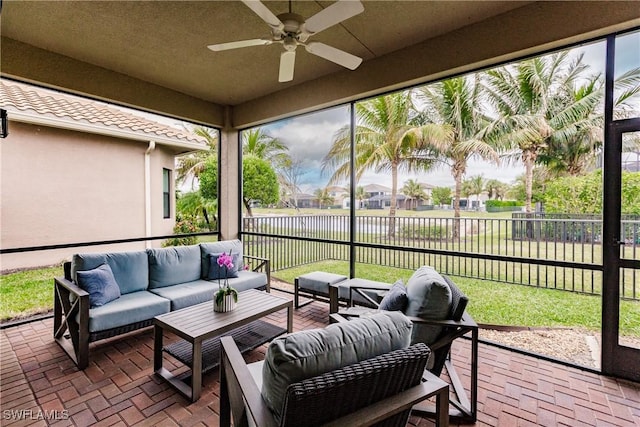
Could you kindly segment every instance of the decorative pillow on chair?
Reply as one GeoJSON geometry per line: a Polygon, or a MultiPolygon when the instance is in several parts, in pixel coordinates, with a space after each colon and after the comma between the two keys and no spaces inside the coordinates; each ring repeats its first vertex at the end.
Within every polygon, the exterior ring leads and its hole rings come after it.
{"type": "Polygon", "coordinates": [[[240,256],[236,253],[232,254],[232,262],[234,266],[233,268],[228,270],[223,266],[219,266],[217,261],[219,256],[223,255],[223,253],[213,253],[209,255],[210,262],[208,274],[207,279],[209,280],[230,278],[234,278],[238,277],[238,271],[240,267],[240,256]]]}
{"type": "Polygon", "coordinates": [[[390,289],[385,295],[380,303],[379,308],[380,310],[393,311],[404,311],[408,303],[408,299],[405,286],[402,280],[397,280],[390,289]]]}
{"type": "MultiPolygon", "coordinates": [[[[408,303],[404,314],[430,320],[445,320],[449,314],[452,301],[452,293],[446,281],[434,268],[428,266],[424,266],[417,269],[407,283],[407,289],[408,303]]],[[[443,328],[439,326],[420,324],[416,324],[413,330],[412,343],[422,342],[429,345],[435,341],[443,328]]]]}
{"type": "Polygon", "coordinates": [[[90,308],[102,306],[120,297],[121,293],[119,286],[114,277],[112,270],[108,264],[102,264],[95,269],[77,272],[78,286],[89,293],[90,308]]]}

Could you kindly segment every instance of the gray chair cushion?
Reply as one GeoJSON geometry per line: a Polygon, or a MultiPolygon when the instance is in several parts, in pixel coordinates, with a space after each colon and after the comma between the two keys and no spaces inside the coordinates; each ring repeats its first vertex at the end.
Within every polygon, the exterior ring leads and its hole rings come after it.
{"type": "Polygon", "coordinates": [[[97,332],[119,327],[129,324],[151,319],[156,316],[170,311],[170,301],[147,291],[140,291],[122,295],[120,298],[103,306],[93,308],[89,310],[89,332],[97,332]]]}
{"type": "Polygon", "coordinates": [[[151,289],[189,282],[200,279],[201,275],[200,250],[199,245],[193,245],[189,246],[180,246],[157,249],[147,249],[149,268],[149,288],[151,289]]]}
{"type": "MultiPolygon", "coordinates": [[[[452,300],[451,290],[443,277],[434,269],[428,266],[424,266],[417,269],[407,283],[407,289],[408,303],[405,312],[406,316],[413,316],[431,320],[442,320],[447,318],[449,314],[452,300]]],[[[422,342],[428,345],[434,342],[443,328],[436,326],[416,324],[413,331],[412,344],[422,342]]]]}
{"type": "Polygon", "coordinates": [[[201,278],[206,279],[209,275],[209,265],[210,261],[209,254],[227,253],[238,254],[240,262],[239,261],[238,270],[242,270],[243,256],[243,250],[242,241],[235,239],[237,240],[229,240],[207,243],[200,243],[201,271],[201,278]]]}
{"type": "Polygon", "coordinates": [[[404,284],[401,280],[395,282],[391,288],[385,295],[380,303],[379,310],[395,311],[404,311],[408,302],[408,296],[407,298],[406,288],[404,284]]]}
{"type": "Polygon", "coordinates": [[[298,277],[298,289],[316,293],[328,296],[328,291],[329,285],[335,284],[343,281],[347,279],[346,276],[337,274],[318,271],[305,274],[298,277]]]}
{"type": "Polygon", "coordinates": [[[102,306],[120,297],[121,293],[112,271],[108,264],[103,264],[96,268],[91,270],[77,272],[78,282],[79,287],[89,293],[90,308],[102,306]]]}
{"type": "Polygon", "coordinates": [[[78,284],[77,277],[77,272],[80,271],[93,269],[105,263],[108,264],[120,289],[121,294],[126,294],[147,289],[149,281],[149,271],[147,255],[145,251],[135,251],[133,252],[101,253],[93,253],[75,254],[72,259],[71,268],[71,276],[74,282],[78,284]]]}
{"type": "Polygon", "coordinates": [[[325,328],[303,331],[275,339],[268,348],[263,367],[263,380],[262,395],[268,405],[278,419],[281,412],[286,389],[290,384],[374,357],[381,354],[409,346],[412,324],[401,312],[383,312],[369,317],[331,325],[325,328]]]}

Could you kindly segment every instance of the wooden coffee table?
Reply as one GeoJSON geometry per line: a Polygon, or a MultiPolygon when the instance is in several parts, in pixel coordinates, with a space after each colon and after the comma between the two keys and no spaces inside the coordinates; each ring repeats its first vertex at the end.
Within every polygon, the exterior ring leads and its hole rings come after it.
{"type": "Polygon", "coordinates": [[[231,335],[241,344],[241,351],[248,351],[261,345],[284,333],[292,332],[293,312],[293,301],[257,290],[247,290],[239,294],[239,301],[235,310],[225,313],[213,312],[213,301],[200,304],[154,317],[154,372],[167,381],[182,394],[193,402],[199,399],[202,388],[202,374],[219,364],[220,336],[231,335]],[[175,376],[163,367],[163,352],[167,352],[191,368],[191,380],[175,376]],[[265,315],[287,308],[287,329],[261,320],[265,315]],[[163,347],[163,334],[165,330],[173,333],[180,337],[181,341],[163,347]]]}

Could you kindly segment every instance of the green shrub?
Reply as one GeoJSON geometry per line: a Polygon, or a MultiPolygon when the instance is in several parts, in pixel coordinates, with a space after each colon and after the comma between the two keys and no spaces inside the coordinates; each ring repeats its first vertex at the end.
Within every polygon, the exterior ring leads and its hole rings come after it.
{"type": "Polygon", "coordinates": [[[450,232],[449,227],[440,225],[430,225],[432,226],[410,227],[401,227],[400,233],[403,238],[415,239],[434,240],[439,240],[448,239],[450,236],[450,232]]]}
{"type": "Polygon", "coordinates": [[[525,203],[513,200],[488,200],[485,202],[486,212],[502,212],[519,211],[524,204],[525,203]]]}
{"type": "MultiPolygon", "coordinates": [[[[197,236],[189,236],[185,237],[175,237],[167,240],[163,243],[163,247],[176,246],[184,246],[193,245],[197,243],[197,236]]],[[[188,234],[197,232],[197,228],[191,221],[187,220],[179,220],[175,225],[173,229],[174,234],[178,235],[183,234],[188,234]]]]}

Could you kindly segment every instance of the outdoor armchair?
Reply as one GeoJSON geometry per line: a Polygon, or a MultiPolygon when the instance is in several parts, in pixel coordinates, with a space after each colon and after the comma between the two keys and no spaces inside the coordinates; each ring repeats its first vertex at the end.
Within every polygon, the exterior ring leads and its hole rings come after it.
{"type": "Polygon", "coordinates": [[[413,405],[435,395],[439,417],[435,423],[440,426],[448,426],[448,384],[424,370],[430,355],[429,347],[421,343],[407,347],[410,337],[411,323],[399,314],[387,318],[363,319],[330,326],[322,330],[302,331],[274,340],[267,351],[265,361],[246,365],[231,337],[222,337],[220,380],[220,426],[229,426],[232,418],[234,426],[315,426],[324,425],[347,426],[405,426],[413,405]],[[397,333],[394,329],[397,322],[405,332],[397,333]]]}
{"type": "MultiPolygon", "coordinates": [[[[445,367],[455,396],[450,401],[449,415],[457,421],[475,423],[477,415],[478,351],[478,325],[466,311],[468,298],[449,277],[440,275],[430,267],[421,267],[414,274],[407,284],[407,294],[408,300],[402,311],[414,324],[412,343],[422,342],[429,346],[433,354],[428,369],[433,375],[440,376],[445,367]],[[470,391],[469,397],[450,359],[450,351],[453,341],[467,334],[471,334],[470,371],[470,391]],[[425,292],[411,292],[410,288],[417,283],[424,285],[431,282],[439,284],[438,290],[429,289],[425,292]],[[451,295],[447,306],[443,307],[443,301],[437,301],[439,291],[448,287],[447,295],[451,295]],[[444,316],[430,315],[429,310],[434,307],[442,312],[444,316]],[[432,298],[431,303],[420,299],[432,298]]],[[[356,307],[351,296],[348,308],[340,310],[337,315],[331,315],[331,321],[335,322],[341,318],[352,318],[368,316],[378,310],[362,307],[356,307]]],[[[374,300],[356,286],[349,291],[368,299],[371,304],[379,307],[380,303],[374,300]]],[[[420,405],[414,409],[432,413],[434,408],[420,405]]],[[[372,289],[367,287],[367,292],[372,289]]]]}

